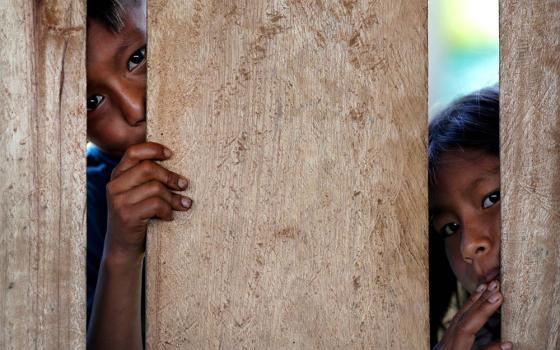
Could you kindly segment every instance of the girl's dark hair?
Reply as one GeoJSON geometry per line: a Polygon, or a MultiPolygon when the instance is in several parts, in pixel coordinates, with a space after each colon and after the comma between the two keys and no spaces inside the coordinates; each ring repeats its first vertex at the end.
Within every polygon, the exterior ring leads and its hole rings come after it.
{"type": "Polygon", "coordinates": [[[474,92],[453,102],[445,109],[435,116],[429,125],[429,144],[428,149],[430,184],[433,185],[435,181],[435,173],[441,154],[449,150],[468,149],[480,150],[499,157],[499,89],[497,85],[474,92]]]}
{"type": "Polygon", "coordinates": [[[120,32],[124,26],[123,18],[124,8],[131,5],[135,6],[141,3],[139,0],[89,0],[87,3],[87,15],[88,19],[95,19],[100,21],[114,32],[120,32]]]}
{"type": "MultiPolygon", "coordinates": [[[[442,154],[448,151],[465,149],[472,150],[479,150],[499,157],[499,87],[495,85],[472,93],[456,100],[432,119],[429,125],[429,143],[428,148],[429,170],[429,185],[431,194],[437,180],[435,174],[442,154]]],[[[450,267],[446,256],[443,238],[435,232],[430,220],[429,245],[429,257],[430,313],[430,335],[432,347],[436,345],[438,332],[443,326],[442,321],[449,307],[452,297],[457,295],[457,280],[450,267]]]]}

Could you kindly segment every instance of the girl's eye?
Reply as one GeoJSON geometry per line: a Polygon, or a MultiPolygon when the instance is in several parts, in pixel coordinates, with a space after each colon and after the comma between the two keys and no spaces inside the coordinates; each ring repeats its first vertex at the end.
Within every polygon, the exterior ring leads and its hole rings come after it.
{"type": "Polygon", "coordinates": [[[497,190],[484,198],[483,200],[482,207],[485,209],[490,207],[497,203],[500,199],[500,192],[501,191],[497,190]]]}
{"type": "Polygon", "coordinates": [[[459,224],[455,223],[450,223],[443,226],[440,231],[443,236],[445,237],[453,235],[456,231],[457,232],[460,226],[459,224]]]}
{"type": "Polygon", "coordinates": [[[89,112],[95,110],[99,104],[103,101],[104,97],[100,95],[94,95],[87,98],[87,111],[89,112]]]}
{"type": "Polygon", "coordinates": [[[128,70],[131,71],[137,66],[143,62],[145,58],[146,52],[146,47],[144,47],[134,52],[130,57],[128,61],[128,70]]]}

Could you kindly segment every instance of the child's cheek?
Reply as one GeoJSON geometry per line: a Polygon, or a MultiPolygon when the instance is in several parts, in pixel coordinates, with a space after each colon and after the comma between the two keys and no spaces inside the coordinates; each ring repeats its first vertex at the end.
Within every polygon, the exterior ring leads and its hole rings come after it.
{"type": "Polygon", "coordinates": [[[445,242],[446,254],[451,268],[455,275],[457,279],[465,288],[469,289],[472,283],[469,279],[468,272],[468,266],[462,258],[461,247],[460,248],[461,242],[460,237],[458,233],[446,238],[445,242]]]}

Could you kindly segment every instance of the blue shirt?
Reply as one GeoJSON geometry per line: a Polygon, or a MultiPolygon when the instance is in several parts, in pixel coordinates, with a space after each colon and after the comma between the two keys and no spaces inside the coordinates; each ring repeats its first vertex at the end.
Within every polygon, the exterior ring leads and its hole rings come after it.
{"type": "Polygon", "coordinates": [[[106,186],[110,180],[112,171],[121,159],[115,157],[109,156],[94,145],[88,145],[87,152],[87,256],[87,324],[89,325],[93,302],[94,295],[103,251],[107,225],[107,209],[106,186]]]}

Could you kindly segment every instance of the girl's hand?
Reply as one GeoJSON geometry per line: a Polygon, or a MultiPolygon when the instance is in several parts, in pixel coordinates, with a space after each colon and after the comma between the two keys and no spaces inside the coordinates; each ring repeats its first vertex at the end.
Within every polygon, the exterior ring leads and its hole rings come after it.
{"type": "MultiPolygon", "coordinates": [[[[498,281],[494,280],[488,286],[485,284],[480,285],[456,314],[451,323],[443,338],[434,349],[443,350],[470,350],[473,346],[477,332],[481,329],[488,320],[499,308],[503,301],[503,297],[499,290],[500,286],[498,281]]],[[[512,342],[496,342],[490,344],[482,349],[486,350],[512,349],[512,342]]]]}
{"type": "Polygon", "coordinates": [[[151,218],[157,218],[168,221],[173,219],[173,210],[182,211],[189,210],[193,202],[190,198],[179,195],[172,191],[184,191],[188,186],[188,180],[180,175],[170,171],[155,162],[155,160],[167,160],[171,155],[171,151],[159,143],[147,142],[129,147],[121,161],[112,172],[111,180],[107,186],[108,216],[107,233],[104,256],[116,259],[137,260],[143,257],[145,249],[145,242],[147,225],[151,218]]]}

